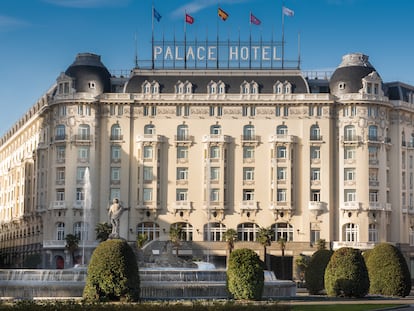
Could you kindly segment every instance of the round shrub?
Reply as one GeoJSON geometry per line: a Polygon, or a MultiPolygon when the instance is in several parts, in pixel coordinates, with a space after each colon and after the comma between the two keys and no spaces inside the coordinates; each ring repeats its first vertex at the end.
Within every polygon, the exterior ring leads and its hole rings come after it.
{"type": "Polygon", "coordinates": [[[235,249],[231,254],[229,260],[229,264],[227,272],[227,285],[229,293],[233,296],[234,299],[261,300],[262,296],[264,284],[264,272],[263,263],[258,256],[252,249],[235,249]]]}
{"type": "Polygon", "coordinates": [[[83,298],[87,300],[98,301],[135,301],[139,300],[140,284],[138,267],[135,255],[131,247],[124,240],[118,239],[112,239],[100,243],[93,253],[89,264],[85,288],[84,287],[83,298]]]}
{"type": "Polygon", "coordinates": [[[320,293],[324,288],[324,280],[325,270],[332,255],[333,251],[325,249],[322,249],[317,251],[313,254],[305,271],[305,281],[306,287],[310,294],[315,295],[320,293]]]}
{"type": "Polygon", "coordinates": [[[335,251],[331,257],[325,271],[325,287],[328,295],[331,296],[354,297],[358,298],[363,297],[368,293],[369,287],[369,280],[367,268],[364,260],[359,250],[345,247],[335,251]]]}
{"type": "Polygon", "coordinates": [[[406,261],[398,248],[392,245],[386,243],[382,243],[375,246],[370,252],[368,257],[365,257],[370,280],[370,294],[378,294],[388,296],[397,296],[404,297],[410,294],[411,287],[411,279],[409,270],[406,261]]]}

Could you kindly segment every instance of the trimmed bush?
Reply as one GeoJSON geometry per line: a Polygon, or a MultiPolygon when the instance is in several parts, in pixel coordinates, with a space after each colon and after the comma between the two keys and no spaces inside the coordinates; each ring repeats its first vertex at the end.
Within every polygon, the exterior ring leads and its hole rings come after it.
{"type": "Polygon", "coordinates": [[[86,283],[83,294],[83,299],[94,301],[135,301],[139,300],[140,284],[138,267],[135,255],[131,247],[124,240],[118,239],[112,239],[100,243],[93,253],[88,268],[86,283]]]}
{"type": "Polygon", "coordinates": [[[369,279],[366,265],[360,251],[352,248],[343,247],[335,251],[331,257],[325,271],[325,287],[328,295],[331,296],[354,297],[358,298],[363,297],[368,293],[369,287],[369,279]]]}
{"type": "Polygon", "coordinates": [[[398,248],[392,245],[386,243],[382,243],[375,246],[370,252],[368,257],[365,257],[370,280],[370,293],[388,296],[397,296],[404,297],[410,294],[411,287],[411,276],[406,261],[398,248]]]}
{"type": "Polygon", "coordinates": [[[264,266],[258,255],[253,250],[244,248],[235,250],[231,253],[227,273],[227,285],[229,293],[233,296],[234,299],[259,300],[262,298],[264,283],[264,266]]]}
{"type": "Polygon", "coordinates": [[[310,294],[314,295],[319,294],[324,288],[324,282],[325,270],[333,253],[333,251],[325,249],[322,249],[317,251],[313,254],[305,271],[305,283],[306,287],[310,294]]]}

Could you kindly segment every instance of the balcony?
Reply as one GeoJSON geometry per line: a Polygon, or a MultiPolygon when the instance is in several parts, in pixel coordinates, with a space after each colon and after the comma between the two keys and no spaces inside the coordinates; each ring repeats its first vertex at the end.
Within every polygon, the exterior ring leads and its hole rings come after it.
{"type": "Polygon", "coordinates": [[[202,138],[202,142],[207,143],[207,142],[222,143],[228,143],[231,141],[231,137],[227,135],[215,134],[211,134],[207,135],[204,135],[202,138]]]}
{"type": "Polygon", "coordinates": [[[66,241],[64,240],[44,240],[43,243],[43,248],[55,248],[64,249],[66,244],[66,241]]]}
{"type": "Polygon", "coordinates": [[[336,250],[343,247],[349,247],[362,250],[365,250],[374,248],[376,244],[375,242],[349,242],[337,241],[333,241],[333,250],[336,250]]]}
{"type": "Polygon", "coordinates": [[[176,143],[182,143],[189,144],[193,143],[194,139],[194,136],[183,134],[181,135],[175,135],[174,138],[176,143]]]}
{"type": "Polygon", "coordinates": [[[192,206],[191,202],[189,201],[175,201],[174,204],[173,209],[176,210],[191,210],[192,206]]]}
{"type": "Polygon", "coordinates": [[[323,136],[321,135],[314,134],[310,136],[310,141],[315,142],[322,142],[323,140],[323,136]]]}
{"type": "Polygon", "coordinates": [[[342,143],[347,144],[361,144],[362,142],[362,137],[358,135],[344,135],[346,136],[342,136],[342,143]]]}
{"type": "Polygon", "coordinates": [[[361,206],[361,203],[356,201],[350,201],[346,202],[343,202],[340,207],[341,210],[346,211],[356,211],[360,210],[361,206]]]}
{"type": "Polygon", "coordinates": [[[368,209],[368,210],[373,211],[391,211],[391,204],[389,203],[371,202],[369,202],[368,209]]]}
{"type": "Polygon", "coordinates": [[[208,202],[204,202],[203,206],[205,211],[211,211],[224,210],[226,208],[225,203],[226,202],[216,201],[212,201],[208,202]]]}
{"type": "Polygon", "coordinates": [[[92,140],[92,135],[86,134],[82,134],[78,135],[73,135],[72,137],[72,141],[73,141],[77,144],[91,144],[92,140]]]}
{"type": "Polygon", "coordinates": [[[316,201],[309,201],[308,203],[308,207],[309,211],[314,212],[322,212],[327,210],[327,204],[326,202],[316,201]]]}
{"type": "Polygon", "coordinates": [[[296,143],[297,141],[297,137],[292,135],[282,134],[277,134],[275,135],[271,135],[269,138],[269,142],[272,143],[277,143],[281,142],[284,143],[296,143]]]}
{"type": "Polygon", "coordinates": [[[49,208],[55,210],[61,209],[65,209],[67,208],[66,206],[66,202],[64,201],[52,201],[49,208]]]}
{"type": "Polygon", "coordinates": [[[111,135],[110,138],[111,141],[122,141],[123,139],[123,135],[117,134],[113,134],[115,135],[111,135]]]}
{"type": "Polygon", "coordinates": [[[256,135],[241,135],[241,142],[244,144],[259,144],[260,142],[260,136],[256,135]]]}
{"type": "Polygon", "coordinates": [[[258,203],[257,201],[249,200],[245,200],[240,203],[240,210],[245,211],[256,211],[258,208],[258,203]]]}
{"type": "Polygon", "coordinates": [[[54,137],[54,141],[57,142],[63,142],[67,140],[68,139],[67,135],[57,135],[54,137]]]}
{"type": "Polygon", "coordinates": [[[160,206],[156,203],[158,202],[152,201],[139,201],[136,207],[137,210],[143,210],[141,211],[150,210],[155,210],[160,209],[160,206]]]}
{"type": "Polygon", "coordinates": [[[163,141],[163,137],[161,135],[151,134],[145,134],[143,135],[138,135],[136,141],[139,142],[161,142],[163,141]]]}
{"type": "Polygon", "coordinates": [[[292,204],[292,202],[286,201],[275,201],[277,202],[272,202],[269,208],[270,210],[275,211],[289,211],[293,209],[292,204]]]}
{"type": "Polygon", "coordinates": [[[85,201],[81,200],[76,200],[73,204],[73,208],[76,209],[83,209],[85,206],[85,201]]]}

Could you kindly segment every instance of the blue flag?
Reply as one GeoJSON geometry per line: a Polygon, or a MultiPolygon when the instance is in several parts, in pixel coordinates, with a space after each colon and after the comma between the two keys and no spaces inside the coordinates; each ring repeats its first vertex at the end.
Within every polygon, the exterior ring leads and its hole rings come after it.
{"type": "Polygon", "coordinates": [[[153,9],[153,17],[159,22],[162,16],[161,15],[154,7],[153,9]]]}

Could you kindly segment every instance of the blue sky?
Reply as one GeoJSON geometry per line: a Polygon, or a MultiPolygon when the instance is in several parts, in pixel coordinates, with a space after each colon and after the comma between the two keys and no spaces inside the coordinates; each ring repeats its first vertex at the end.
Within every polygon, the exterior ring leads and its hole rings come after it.
{"type": "MultiPolygon", "coordinates": [[[[102,61],[110,71],[129,70],[133,68],[136,48],[140,59],[149,59],[151,54],[151,8],[153,4],[162,17],[159,23],[155,23],[155,38],[161,39],[163,35],[170,39],[175,35],[177,39],[183,38],[185,10],[196,20],[193,25],[187,25],[187,38],[215,38],[218,24],[222,37],[236,39],[240,30],[242,39],[248,40],[250,11],[261,20],[261,25],[252,27],[252,39],[270,39],[273,35],[275,40],[281,40],[282,10],[282,0],[92,0],[14,0],[0,2],[0,99],[2,110],[0,117],[0,136],[13,125],[52,85],[60,73],[66,70],[79,52],[92,52],[102,56],[102,61]],[[229,14],[229,19],[217,22],[217,4],[229,14]]],[[[285,17],[285,59],[296,59],[298,54],[298,33],[300,37],[301,70],[323,70],[332,71],[341,61],[343,55],[352,52],[361,52],[370,56],[370,60],[385,82],[400,81],[414,85],[413,36],[413,23],[414,1],[408,0],[285,0],[283,4],[295,12],[294,17],[285,17]]]]}

